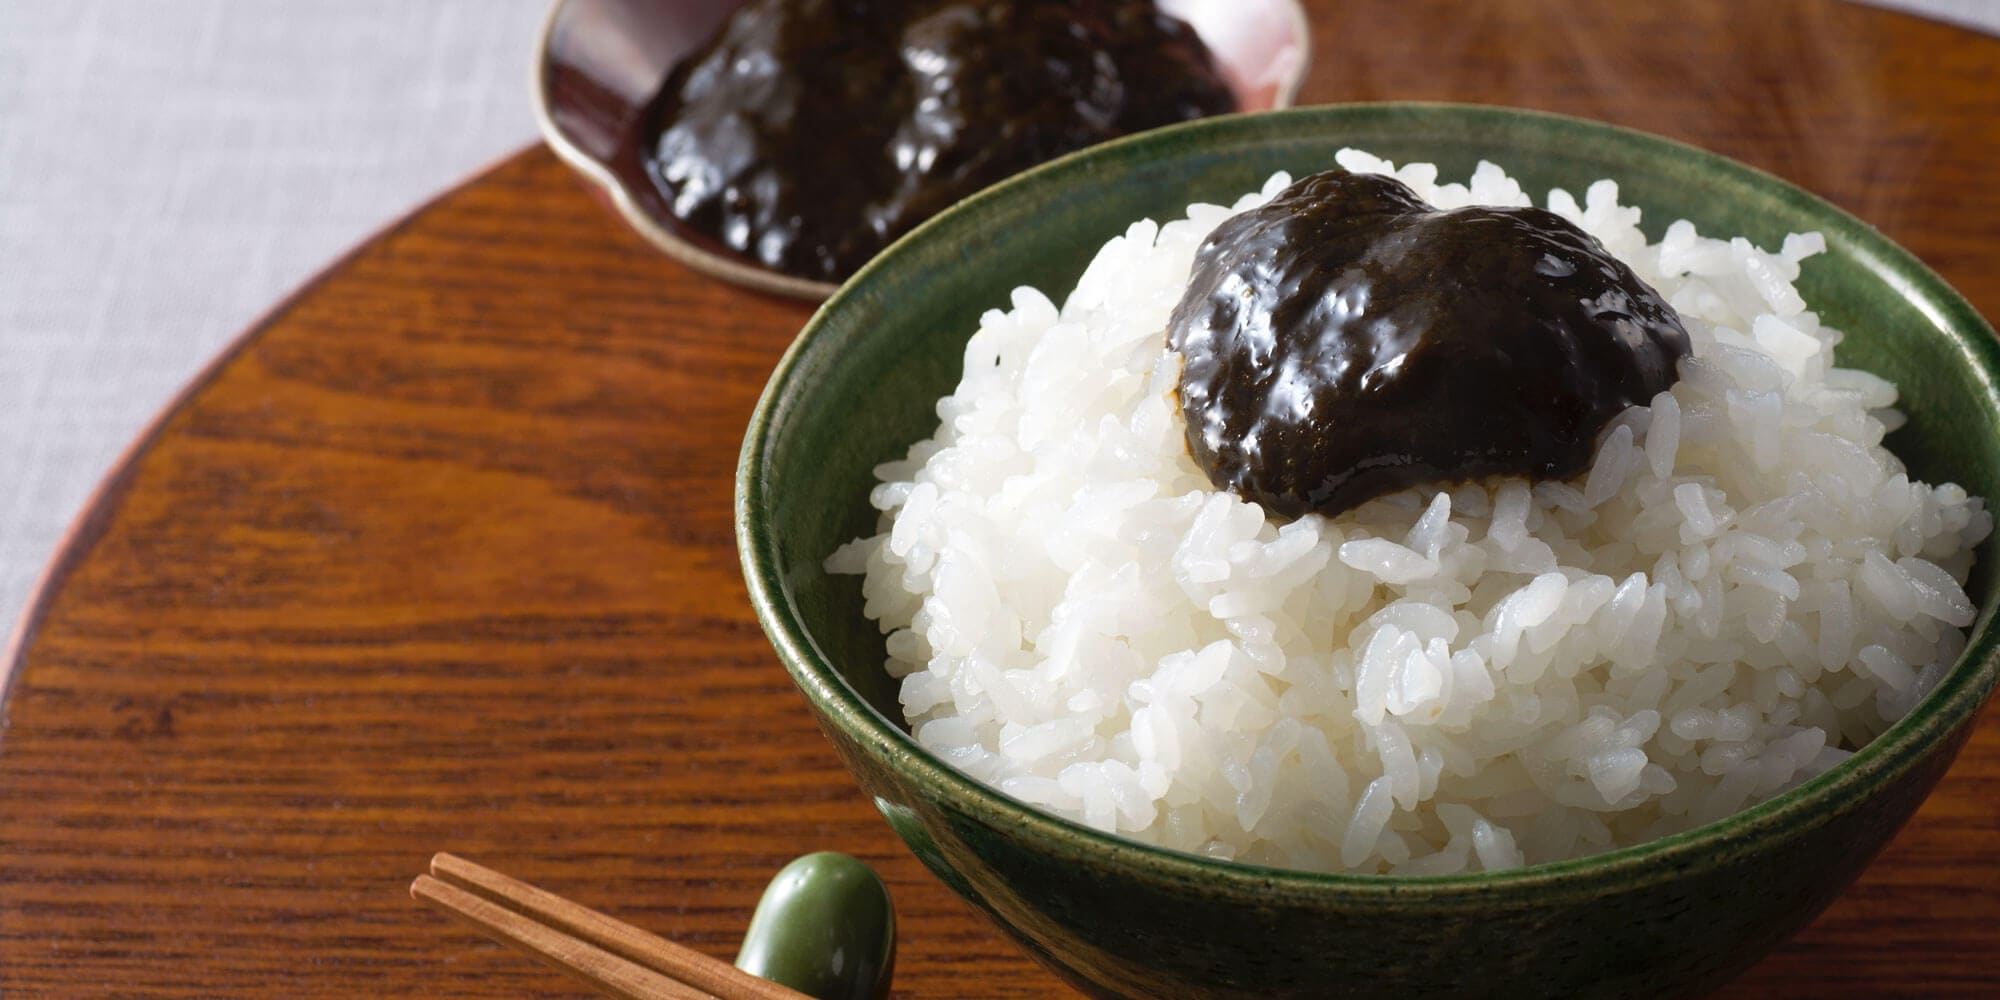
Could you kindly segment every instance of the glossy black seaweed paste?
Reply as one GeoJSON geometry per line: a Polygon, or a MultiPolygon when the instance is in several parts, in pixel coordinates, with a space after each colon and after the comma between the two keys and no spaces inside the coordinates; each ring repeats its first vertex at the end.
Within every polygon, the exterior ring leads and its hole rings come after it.
{"type": "Polygon", "coordinates": [[[1170,321],[1168,344],[1184,356],[1179,386],[1190,452],[1215,486],[1235,492],[1279,515],[1333,514],[1402,487],[1503,475],[1566,479],[1587,468],[1599,433],[1619,412],[1670,387],[1691,343],[1673,308],[1592,237],[1552,212],[1530,208],[1432,209],[1394,178],[1335,170],[1304,178],[1264,205],[1224,221],[1199,250],[1189,286],[1170,321]]]}
{"type": "Polygon", "coordinates": [[[674,68],[648,111],[648,173],[681,224],[694,233],[777,271],[814,280],[839,281],[904,232],[967,195],[1035,164],[1120,135],[1235,109],[1235,101],[1205,46],[1186,24],[1159,11],[1153,0],[997,0],[947,3],[934,0],[754,0],[732,15],[716,38],[674,68]]]}

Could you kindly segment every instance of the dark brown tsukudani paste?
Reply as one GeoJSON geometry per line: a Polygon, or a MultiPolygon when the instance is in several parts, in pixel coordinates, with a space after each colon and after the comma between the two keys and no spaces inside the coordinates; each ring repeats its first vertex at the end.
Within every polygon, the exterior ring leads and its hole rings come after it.
{"type": "Polygon", "coordinates": [[[1297,181],[1267,204],[1224,221],[1200,248],[1188,288],[1171,318],[1167,340],[1184,358],[1179,387],[1190,452],[1212,482],[1284,516],[1341,511],[1400,488],[1501,474],[1546,478],[1574,476],[1588,466],[1598,433],[1621,411],[1670,387],[1691,343],[1674,310],[1592,237],[1554,213],[1531,208],[1432,209],[1394,178],[1332,170],[1297,181]]]}
{"type": "Polygon", "coordinates": [[[714,40],[675,67],[648,111],[648,174],[686,227],[778,271],[815,280],[842,280],[898,236],[949,205],[983,187],[1048,159],[1124,134],[1235,109],[1235,100],[1205,46],[1186,24],[1159,11],[1153,0],[753,0],[734,13],[714,40]]]}

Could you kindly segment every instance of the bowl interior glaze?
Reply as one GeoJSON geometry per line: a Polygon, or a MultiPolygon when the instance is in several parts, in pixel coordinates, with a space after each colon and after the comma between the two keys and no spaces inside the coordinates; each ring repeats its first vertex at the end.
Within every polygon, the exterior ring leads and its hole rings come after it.
{"type": "MultiPolygon", "coordinates": [[[[1419,103],[1324,107],[1196,122],[1126,139],[1039,168],[978,195],[909,235],[854,277],[816,314],[776,370],[749,428],[738,473],[737,530],[753,603],[787,667],[866,786],[884,774],[1036,851],[1278,904],[1318,905],[1331,895],[1352,903],[1478,908],[1514,891],[1548,902],[1671,880],[1689,869],[1751,857],[1850,806],[1869,807],[1892,782],[1941,769],[2000,674],[1994,617],[2000,543],[1985,541],[1967,589],[1980,609],[1964,658],[1916,710],[1844,764],[1770,801],[1698,830],[1590,858],[1496,873],[1421,878],[1314,874],[1211,861],[1135,844],[1034,810],[992,792],[917,748],[901,722],[879,632],[863,615],[858,577],[828,577],[820,563],[838,544],[875,531],[871,468],[935,431],[934,401],[957,382],[964,344],[985,309],[1006,306],[1011,288],[1032,284],[1059,302],[1098,247],[1139,217],[1177,217],[1191,201],[1228,201],[1283,168],[1297,176],[1330,166],[1335,150],[1353,145],[1397,161],[1435,161],[1446,180],[1463,180],[1481,158],[1506,167],[1539,202],[1558,185],[1576,194],[1599,177],[1617,178],[1622,202],[1644,209],[1643,230],[1656,240],[1672,220],[1688,217],[1707,235],[1744,235],[1773,248],[1790,232],[1822,231],[1829,251],[1805,263],[1799,289],[1828,324],[1847,331],[1836,357],[1896,381],[1910,422],[1888,442],[1920,479],[1955,481],[1977,495],[2000,496],[2000,342],[1967,303],[1914,258],[1864,223],[1768,174],[1669,140],[1578,119],[1498,108],[1419,103]]],[[[1779,934],[1801,925],[1833,895],[1830,889],[1779,934]]],[[[1884,842],[1908,811],[1885,819],[1884,842]]]]}

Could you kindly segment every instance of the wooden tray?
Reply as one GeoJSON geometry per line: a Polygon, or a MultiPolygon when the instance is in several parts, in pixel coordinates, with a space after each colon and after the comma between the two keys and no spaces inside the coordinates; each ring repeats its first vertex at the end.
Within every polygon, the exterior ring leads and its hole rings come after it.
{"type": "MultiPolygon", "coordinates": [[[[765,878],[796,852],[841,849],[877,865],[903,918],[898,994],[927,997],[1061,996],[1062,988],[919,869],[837,765],[748,611],[730,532],[731,479],[741,429],[768,370],[808,312],[695,277],[623,232],[546,153],[530,149],[392,226],[281,305],[200,377],[112,473],[56,558],[17,635],[0,734],[0,992],[9,995],[511,996],[575,992],[566,981],[411,904],[404,889],[435,849],[460,852],[722,957],[730,957],[765,878]]],[[[2000,40],[1836,2],[1631,4],[1346,0],[1318,5],[1309,100],[1448,99],[1513,104],[1592,116],[1689,140],[1776,172],[1873,221],[1934,266],[1990,317],[2000,313],[2000,40]]],[[[1990,709],[1963,758],[1912,825],[1825,917],[1732,988],[1740,996],[2000,991],[2000,710],[1990,709]]]]}

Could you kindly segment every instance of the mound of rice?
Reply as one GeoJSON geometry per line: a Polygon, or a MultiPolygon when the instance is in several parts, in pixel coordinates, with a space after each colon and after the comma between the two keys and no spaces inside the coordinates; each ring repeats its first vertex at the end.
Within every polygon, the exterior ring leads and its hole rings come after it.
{"type": "MultiPolygon", "coordinates": [[[[1912,482],[1880,441],[1900,420],[1891,383],[1831,364],[1839,333],[1822,325],[1793,288],[1802,261],[1824,248],[1817,234],[1791,235],[1777,253],[1699,235],[1683,220],[1650,246],[1610,180],[1591,185],[1582,204],[1556,189],[1546,206],[1594,235],[1680,310],[1695,346],[1676,386],[1609,426],[1586,476],[1571,482],[1488,481],[1390,495],[1330,519],[1313,514],[1287,523],[1210,484],[1188,456],[1175,391],[1179,357],[1164,350],[1164,330],[1200,241],[1221,219],[1262,202],[1290,182],[1282,173],[1231,208],[1197,204],[1165,227],[1143,220],[1104,246],[1060,309],[1034,288],[1016,289],[1010,311],[989,311],[966,347],[963,382],[937,405],[938,434],[877,471],[882,534],[845,545],[826,561],[829,572],[863,573],[867,615],[879,621],[915,739],[953,765],[1023,801],[1123,836],[1212,857],[1303,869],[1420,874],[1501,868],[1587,855],[1707,823],[1826,771],[1906,712],[1958,657],[1975,612],[1961,585],[1992,518],[1963,488],[1912,482]]],[[[1437,169],[1344,150],[1337,160],[1351,171],[1392,173],[1437,207],[1531,204],[1519,184],[1483,162],[1466,185],[1436,183],[1437,169]]]]}

